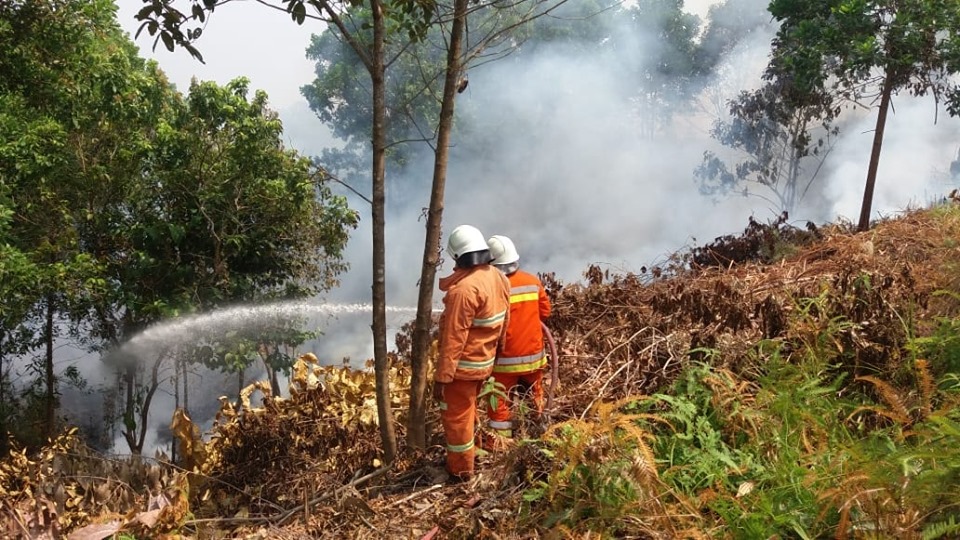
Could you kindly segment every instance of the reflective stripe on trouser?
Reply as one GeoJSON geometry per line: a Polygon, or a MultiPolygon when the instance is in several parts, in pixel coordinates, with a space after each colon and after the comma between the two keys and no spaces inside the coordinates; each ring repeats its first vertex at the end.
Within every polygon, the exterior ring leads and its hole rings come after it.
{"type": "Polygon", "coordinates": [[[476,415],[476,402],[482,381],[472,381],[456,379],[444,386],[443,396],[445,408],[441,407],[441,418],[445,435],[447,453],[446,458],[446,468],[451,474],[460,476],[472,474],[474,467],[474,457],[475,453],[474,442],[476,415]]]}
{"type": "MultiPolygon", "coordinates": [[[[509,398],[514,387],[521,383],[530,387],[529,393],[532,398],[534,407],[537,412],[542,412],[544,405],[544,397],[542,381],[543,369],[530,373],[521,374],[509,373],[494,373],[493,378],[507,388],[507,394],[509,398]]],[[[488,424],[493,429],[505,429],[496,427],[508,423],[512,429],[512,417],[509,399],[499,398],[497,402],[497,407],[493,408],[488,401],[488,424]]]]}

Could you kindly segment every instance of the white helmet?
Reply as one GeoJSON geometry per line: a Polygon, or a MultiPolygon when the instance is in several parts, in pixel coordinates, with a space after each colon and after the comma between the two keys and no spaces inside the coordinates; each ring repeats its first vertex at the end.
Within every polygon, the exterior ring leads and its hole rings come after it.
{"type": "Polygon", "coordinates": [[[512,240],[506,236],[496,235],[491,237],[487,241],[487,245],[493,258],[492,264],[499,266],[512,264],[519,261],[519,255],[512,240]]]}
{"type": "Polygon", "coordinates": [[[477,228],[470,225],[460,225],[453,230],[448,238],[447,252],[454,260],[458,259],[463,254],[467,253],[487,250],[488,248],[481,232],[477,228]]]}

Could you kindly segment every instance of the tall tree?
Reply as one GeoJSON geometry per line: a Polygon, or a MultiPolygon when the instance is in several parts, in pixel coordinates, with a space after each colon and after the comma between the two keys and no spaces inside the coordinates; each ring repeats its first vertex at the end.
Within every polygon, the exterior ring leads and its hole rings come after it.
{"type": "Polygon", "coordinates": [[[960,12],[953,1],[942,0],[772,0],[768,9],[781,26],[773,45],[772,62],[780,63],[801,92],[823,92],[823,88],[831,88],[827,93],[858,104],[869,99],[869,105],[878,109],[877,118],[858,226],[859,231],[869,229],[873,196],[887,115],[894,95],[903,91],[919,96],[931,93],[936,97],[948,96],[951,114],[957,114],[960,92],[952,76],[960,71],[960,12]]]}
{"type": "MultiPolygon", "coordinates": [[[[0,296],[3,300],[0,304],[0,455],[5,455],[8,443],[7,434],[16,423],[17,414],[20,409],[12,376],[12,359],[24,354],[29,348],[30,338],[19,323],[36,300],[33,291],[38,289],[37,279],[38,270],[27,255],[11,243],[10,228],[14,204],[10,197],[11,186],[4,174],[0,176],[0,296]]],[[[7,120],[1,114],[0,119],[7,120]]]]}
{"type": "Polygon", "coordinates": [[[731,170],[723,160],[712,152],[706,152],[702,163],[696,171],[702,193],[709,195],[734,192],[759,197],[773,204],[775,213],[792,212],[815,179],[831,147],[831,139],[838,131],[831,125],[835,112],[830,97],[818,92],[797,92],[790,79],[782,76],[776,66],[770,66],[764,77],[766,82],[758,91],[744,92],[730,102],[730,119],[716,121],[712,133],[713,137],[726,146],[745,154],[731,170]],[[811,165],[807,171],[804,164],[811,165]]]}
{"type": "MultiPolygon", "coordinates": [[[[387,136],[386,91],[386,69],[395,59],[386,56],[387,28],[388,18],[392,25],[391,36],[414,41],[422,38],[430,24],[435,11],[435,2],[431,0],[351,0],[347,3],[323,0],[282,0],[278,7],[287,11],[299,25],[310,17],[325,22],[337,28],[341,38],[352,48],[369,76],[371,84],[371,207],[373,246],[372,251],[373,282],[372,287],[372,326],[379,426],[386,462],[393,463],[397,453],[397,440],[389,394],[389,372],[386,337],[385,191],[387,136]],[[370,34],[360,32],[361,26],[352,21],[352,8],[358,8],[370,14],[370,34]]],[[[144,0],[145,6],[138,15],[149,32],[156,35],[171,49],[176,43],[187,44],[198,35],[195,30],[184,26],[205,18],[206,11],[212,11],[217,3],[206,0],[202,3],[194,0],[189,15],[179,12],[164,0],[144,0]]]]}
{"type": "MultiPolygon", "coordinates": [[[[267,95],[261,91],[248,99],[248,82],[241,78],[223,86],[208,82],[193,84],[186,98],[175,101],[170,114],[159,123],[152,157],[136,190],[128,195],[120,234],[109,251],[108,268],[111,281],[124,285],[115,293],[116,304],[104,312],[100,327],[118,343],[160,318],[244,302],[249,303],[310,297],[335,285],[337,275],[345,269],[340,257],[350,228],[356,224],[356,214],[347,208],[345,200],[332,194],[306,158],[282,146],[282,127],[276,113],[267,108],[267,95]]],[[[134,362],[123,364],[126,398],[123,415],[128,442],[135,453],[142,450],[148,401],[159,385],[166,355],[157,355],[142,385],[134,362]]],[[[219,344],[217,358],[201,358],[209,365],[241,371],[256,355],[253,344],[240,351],[224,337],[207,336],[219,344]]],[[[176,356],[178,343],[168,343],[171,355],[176,356]]]]}
{"type": "MultiPolygon", "coordinates": [[[[437,23],[430,27],[428,37],[413,44],[393,44],[391,53],[398,56],[388,76],[387,108],[392,120],[388,132],[393,167],[402,168],[408,156],[416,153],[417,149],[395,146],[401,142],[425,142],[434,155],[418,296],[418,304],[411,342],[412,378],[410,392],[410,411],[407,435],[411,447],[425,447],[426,392],[428,367],[427,359],[432,325],[433,295],[440,258],[441,232],[444,192],[451,140],[454,134],[455,98],[468,85],[467,70],[471,63],[488,61],[535,50],[539,42],[588,42],[590,32],[575,32],[571,29],[583,21],[596,21],[592,17],[610,5],[602,2],[580,2],[555,18],[547,17],[566,5],[563,0],[531,0],[503,5],[495,2],[438,3],[437,23]]],[[[313,108],[347,144],[347,149],[362,149],[364,119],[369,119],[368,94],[351,55],[344,54],[342,45],[329,31],[315,38],[308,54],[317,61],[317,79],[303,90],[313,108]]],[[[361,11],[359,22],[370,31],[361,11]]],[[[405,186],[403,191],[416,192],[421,190],[405,186]]]]}
{"type": "MultiPolygon", "coordinates": [[[[410,44],[419,43],[435,21],[451,23],[451,37],[454,29],[462,34],[468,12],[494,8],[489,21],[501,20],[505,13],[511,15],[505,22],[485,24],[486,30],[468,52],[449,54],[449,46],[445,49],[447,61],[443,68],[444,91],[440,106],[441,111],[447,111],[446,121],[438,124],[436,139],[448,141],[453,119],[453,101],[466,65],[489,46],[528,22],[548,14],[564,4],[567,0],[529,0],[502,5],[497,1],[469,3],[455,2],[450,9],[433,0],[349,1],[347,5],[319,0],[283,0],[284,7],[299,24],[308,18],[307,7],[313,7],[315,17],[332,25],[357,56],[370,78],[372,105],[369,110],[371,130],[371,156],[373,236],[373,322],[375,370],[377,374],[377,398],[381,433],[387,461],[392,461],[396,452],[396,443],[389,402],[386,353],[384,212],[386,153],[389,144],[387,118],[387,70],[401,55],[387,55],[386,21],[390,21],[401,52],[410,44]],[[356,18],[369,17],[369,24],[358,23],[356,18]]],[[[422,446],[426,347],[431,322],[432,296],[439,253],[443,188],[449,144],[437,144],[426,240],[414,344],[414,383],[412,387],[412,440],[416,446],[422,446]]],[[[179,30],[185,21],[198,19],[197,10],[203,9],[197,1],[191,15],[173,15],[174,25],[165,24],[162,15],[171,9],[160,0],[144,0],[147,5],[139,16],[151,33],[158,32],[164,41],[172,43],[190,38],[190,31],[179,30]]],[[[324,106],[339,107],[343,102],[327,101],[324,106]]]]}
{"type": "Polygon", "coordinates": [[[82,322],[89,319],[90,300],[103,292],[106,285],[94,246],[86,243],[85,234],[100,218],[99,203],[116,195],[118,186],[129,179],[137,168],[144,122],[137,120],[150,107],[137,88],[147,71],[115,21],[116,6],[108,0],[56,0],[48,2],[17,2],[0,4],[0,45],[6,53],[0,59],[0,177],[13,196],[7,240],[32,262],[34,274],[32,293],[31,308],[3,322],[5,332],[15,329],[32,343],[21,342],[20,354],[43,343],[39,361],[43,377],[44,423],[48,436],[55,428],[59,376],[53,362],[54,343],[66,332],[75,337],[82,333],[82,322]]]}
{"type": "Polygon", "coordinates": [[[672,113],[692,98],[691,88],[696,72],[695,56],[697,35],[700,27],[699,18],[684,11],[684,0],[640,0],[627,8],[632,22],[628,39],[638,39],[638,64],[635,75],[638,86],[636,101],[639,115],[641,132],[645,137],[652,138],[668,123],[672,113]]]}

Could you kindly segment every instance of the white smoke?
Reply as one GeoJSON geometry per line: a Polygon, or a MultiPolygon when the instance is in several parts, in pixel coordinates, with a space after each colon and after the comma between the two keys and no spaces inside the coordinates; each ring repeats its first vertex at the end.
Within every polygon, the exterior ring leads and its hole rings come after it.
{"type": "MultiPolygon", "coordinates": [[[[960,142],[960,121],[947,116],[942,105],[938,108],[933,97],[920,98],[901,96],[893,98],[893,105],[887,117],[872,207],[872,218],[889,217],[910,207],[925,206],[947,194],[957,184],[949,176],[950,162],[957,157],[957,149],[960,142]]],[[[859,216],[867,170],[875,132],[877,111],[873,109],[869,111],[853,111],[834,150],[828,158],[823,187],[824,199],[829,202],[827,218],[840,218],[856,222],[859,216]]]]}
{"type": "MultiPolygon", "coordinates": [[[[721,63],[718,76],[687,114],[675,115],[673,124],[651,140],[640,137],[639,120],[624,98],[635,92],[624,73],[644,57],[642,49],[578,54],[566,48],[540,49],[536,54],[511,57],[469,71],[470,85],[457,99],[458,116],[468,117],[470,132],[488,134],[473,148],[479,137],[454,139],[447,179],[443,233],[461,223],[472,223],[487,235],[503,234],[514,238],[527,271],[556,273],[563,281],[577,281],[589,264],[598,264],[613,271],[634,271],[657,264],[678,250],[743,230],[750,215],[761,221],[774,218],[780,211],[760,198],[729,197],[715,202],[700,195],[692,174],[706,150],[722,150],[709,136],[710,125],[739,91],[759,88],[776,27],[772,19],[766,27],[753,30],[721,63]]],[[[888,216],[911,205],[922,204],[950,190],[944,174],[956,153],[958,121],[941,112],[935,125],[932,100],[900,97],[888,124],[872,216],[888,216]]],[[[806,198],[791,216],[791,222],[825,223],[859,214],[876,109],[844,122],[840,137],[806,198]]],[[[387,220],[388,304],[411,305],[415,302],[424,234],[421,212],[427,204],[432,161],[413,168],[410,178],[388,178],[388,186],[416,204],[390,206],[387,220]]],[[[353,267],[334,297],[354,301],[370,297],[370,259],[369,222],[353,235],[348,253],[353,267]]],[[[688,2],[688,8],[703,17],[714,2],[688,2]]],[[[442,274],[451,271],[451,261],[446,261],[442,274]]]]}
{"type": "MultiPolygon", "coordinates": [[[[474,224],[486,235],[503,234],[515,239],[525,269],[532,272],[554,272],[565,282],[577,281],[589,264],[612,270],[639,272],[641,267],[655,265],[678,250],[743,230],[750,215],[763,222],[779,212],[761,199],[736,197],[713,202],[699,194],[693,174],[705,150],[722,150],[709,136],[710,126],[738,91],[758,88],[775,27],[771,24],[748,35],[721,64],[719,80],[712,81],[688,113],[675,116],[671,125],[651,139],[642,137],[628,98],[636,92],[624,74],[644,59],[643,49],[614,50],[600,56],[544,47],[535,54],[516,56],[469,70],[470,85],[457,99],[458,115],[469,120],[470,130],[486,137],[454,138],[447,181],[443,233],[462,223],[474,224]]],[[[943,114],[935,125],[932,101],[900,97],[887,129],[873,209],[874,217],[894,213],[911,204],[920,204],[950,190],[944,174],[956,154],[958,121],[943,114]]],[[[415,305],[424,239],[422,208],[428,205],[432,163],[427,160],[410,168],[410,178],[390,177],[386,238],[388,304],[407,307],[415,305]]],[[[844,123],[844,129],[809,197],[790,219],[820,222],[858,215],[876,114],[874,109],[844,123]]],[[[373,356],[369,314],[344,315],[320,328],[325,335],[303,347],[329,363],[348,357],[356,365],[373,356]]],[[[338,302],[369,302],[371,289],[371,237],[369,208],[365,202],[344,190],[361,216],[361,226],[353,233],[345,254],[352,267],[326,299],[338,302]]],[[[313,155],[331,141],[329,131],[304,112],[303,107],[284,104],[280,111],[293,146],[313,155]]],[[[168,425],[173,402],[169,394],[159,395],[152,417],[159,425],[168,425]]],[[[205,375],[205,380],[223,391],[206,390],[208,396],[235,391],[233,376],[205,375]]],[[[712,1],[688,1],[685,8],[705,19],[712,1]]],[[[413,316],[399,312],[390,316],[390,346],[396,330],[413,316]]],[[[211,51],[207,62],[217,61],[207,34],[200,49],[211,51]]],[[[278,19],[270,25],[286,33],[292,22],[278,19]]],[[[282,51],[272,51],[258,61],[272,64],[282,51]]],[[[254,88],[278,83],[253,79],[254,88]]],[[[446,261],[440,275],[450,272],[452,262],[446,261]]],[[[302,76],[290,83],[290,88],[300,88],[302,76]]],[[[434,290],[435,306],[439,306],[440,290],[434,290]]],[[[303,58],[303,49],[286,54],[303,58]]],[[[121,19],[126,28],[136,23],[121,19]]]]}

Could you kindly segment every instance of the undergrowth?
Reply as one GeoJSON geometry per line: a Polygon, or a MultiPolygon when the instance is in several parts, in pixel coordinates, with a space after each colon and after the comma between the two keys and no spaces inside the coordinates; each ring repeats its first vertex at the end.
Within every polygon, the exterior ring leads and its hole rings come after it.
{"type": "Polygon", "coordinates": [[[597,405],[582,417],[553,427],[542,439],[527,442],[549,459],[541,460],[547,469],[525,491],[525,518],[532,526],[570,538],[592,533],[604,537],[677,538],[908,538],[960,538],[960,341],[960,319],[939,319],[930,335],[914,338],[914,329],[906,326],[900,369],[890,373],[862,373],[843,343],[859,330],[857,323],[830,313],[825,296],[797,300],[785,337],[757,343],[738,364],[737,372],[718,366],[730,365],[713,350],[694,351],[704,362],[690,363],[665,391],[597,405]]]}

